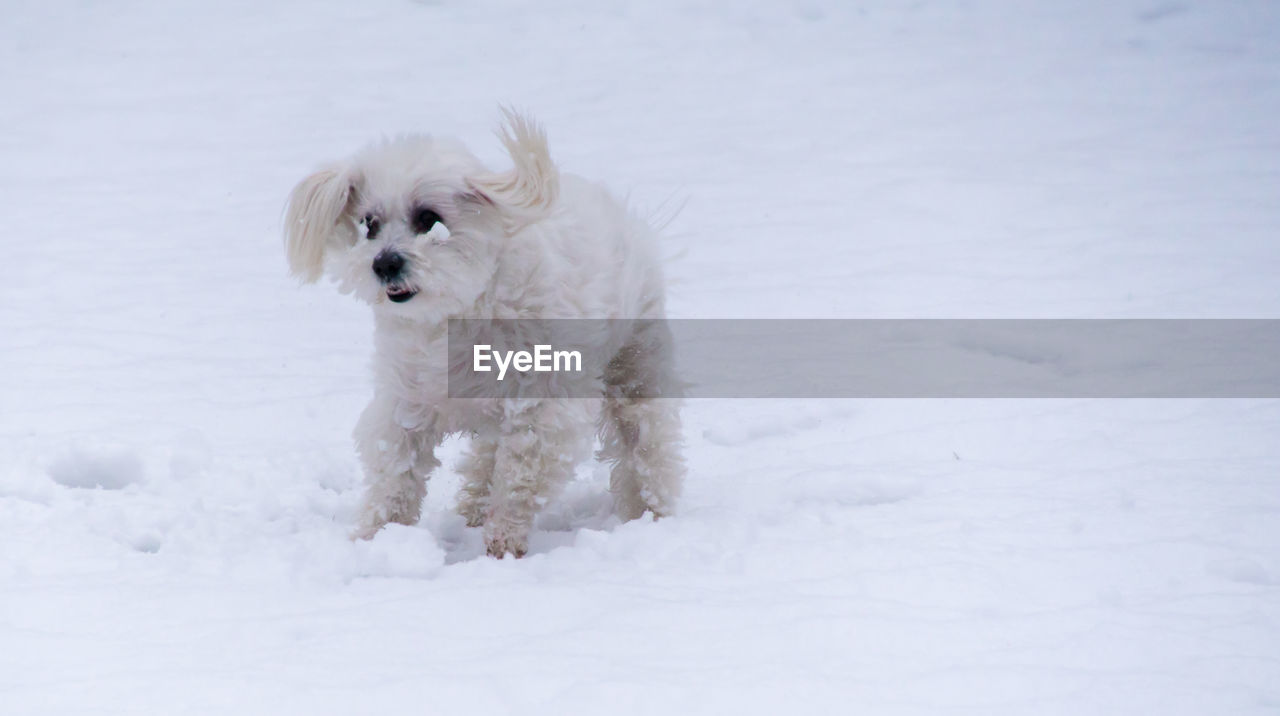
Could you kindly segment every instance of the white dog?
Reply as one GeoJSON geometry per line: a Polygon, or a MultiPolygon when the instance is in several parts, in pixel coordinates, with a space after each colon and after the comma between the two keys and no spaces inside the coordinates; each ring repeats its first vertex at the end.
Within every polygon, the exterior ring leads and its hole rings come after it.
{"type": "Polygon", "coordinates": [[[664,315],[664,283],[657,255],[656,232],[603,188],[558,170],[549,155],[543,131],[529,119],[504,109],[505,125],[499,135],[515,166],[506,172],[491,172],[457,141],[412,135],[382,142],[303,179],[289,197],[285,230],[287,256],[292,273],[309,283],[329,272],[341,289],[372,305],[375,323],[375,394],[353,433],[368,483],[355,538],[370,538],[388,522],[412,524],[418,520],[429,474],[440,464],[433,452],[447,434],[468,433],[473,441],[459,469],[465,480],[457,507],[469,526],[482,526],[489,555],[524,555],[535,512],[571,477],[576,463],[588,452],[596,421],[602,445],[597,456],[612,463],[610,488],[622,519],[670,515],[685,471],[679,449],[681,435],[668,334],[659,322],[611,322],[593,348],[609,357],[599,370],[577,379],[593,382],[595,400],[548,397],[484,400],[449,397],[449,378],[463,369],[447,356],[447,321],[452,318],[510,319],[617,318],[661,319],[664,315]]]}

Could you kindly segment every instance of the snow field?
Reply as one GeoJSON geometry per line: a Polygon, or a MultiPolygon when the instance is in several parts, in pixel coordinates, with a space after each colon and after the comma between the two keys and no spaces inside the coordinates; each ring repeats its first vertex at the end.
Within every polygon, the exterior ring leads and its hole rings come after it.
{"type": "Polygon", "coordinates": [[[548,125],[554,155],[569,170],[606,181],[661,217],[689,199],[671,227],[672,314],[678,317],[1276,317],[1280,310],[1280,166],[1280,6],[1265,2],[618,2],[122,3],[76,6],[19,1],[6,7],[0,35],[0,205],[8,227],[0,283],[0,713],[835,713],[1266,713],[1280,708],[1280,405],[1275,401],[692,401],[685,413],[690,480],[677,518],[620,525],[608,512],[605,471],[591,464],[541,518],[528,559],[492,561],[451,508],[459,443],[446,444],[420,526],[390,528],[368,544],[347,541],[361,482],[348,433],[368,397],[369,315],[328,288],[298,288],[286,277],[278,230],[283,197],[305,172],[382,134],[417,129],[458,135],[495,164],[501,157],[489,132],[498,101],[531,109],[548,125]]]}

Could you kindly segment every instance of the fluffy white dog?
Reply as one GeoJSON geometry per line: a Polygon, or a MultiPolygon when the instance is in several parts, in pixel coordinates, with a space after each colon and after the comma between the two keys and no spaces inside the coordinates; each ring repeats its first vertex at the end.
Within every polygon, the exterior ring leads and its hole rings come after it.
{"type": "Polygon", "coordinates": [[[609,357],[598,368],[571,380],[591,381],[597,400],[553,396],[483,399],[449,397],[449,379],[466,373],[447,353],[447,321],[452,318],[507,319],[661,319],[664,315],[664,286],[653,229],[600,186],[560,171],[550,158],[543,130],[527,118],[504,109],[505,123],[499,135],[515,166],[504,172],[489,171],[460,143],[425,135],[384,141],[302,179],[289,198],[285,226],[286,252],[292,273],[310,283],[328,272],[342,289],[373,306],[375,326],[375,395],[353,432],[368,481],[360,521],[352,537],[370,538],[388,522],[412,524],[418,521],[429,475],[440,464],[433,452],[447,434],[469,433],[472,443],[459,469],[465,480],[457,505],[469,526],[482,526],[489,555],[524,555],[535,512],[571,477],[576,463],[589,451],[594,426],[602,439],[598,457],[612,463],[610,488],[622,519],[670,515],[683,477],[676,381],[672,373],[669,335],[660,322],[601,321],[612,329],[596,332],[594,352],[609,357]]]}

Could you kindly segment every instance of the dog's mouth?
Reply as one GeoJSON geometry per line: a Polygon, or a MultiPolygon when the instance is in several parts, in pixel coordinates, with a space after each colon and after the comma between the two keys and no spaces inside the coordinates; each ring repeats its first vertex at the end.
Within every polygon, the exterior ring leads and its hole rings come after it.
{"type": "Polygon", "coordinates": [[[386,292],[387,298],[394,303],[403,303],[408,301],[416,295],[418,291],[402,287],[387,287],[386,292]]]}

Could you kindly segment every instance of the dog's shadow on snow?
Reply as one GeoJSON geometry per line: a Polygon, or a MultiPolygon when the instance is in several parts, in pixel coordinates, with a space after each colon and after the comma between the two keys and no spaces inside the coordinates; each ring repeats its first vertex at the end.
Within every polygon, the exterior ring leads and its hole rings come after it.
{"type": "MultiPolygon", "coordinates": [[[[536,517],[533,531],[530,536],[527,557],[574,544],[578,530],[610,531],[621,523],[613,513],[613,499],[606,485],[597,479],[571,481],[562,494],[546,506],[536,517]]],[[[468,528],[462,517],[450,509],[438,509],[424,515],[423,522],[445,552],[445,565],[454,564],[487,557],[481,528],[468,528]]]]}

